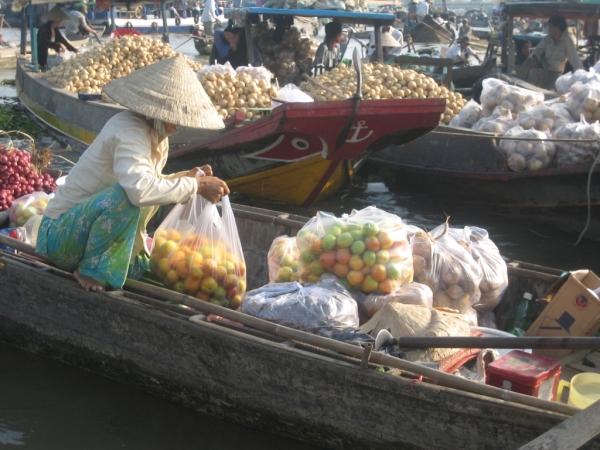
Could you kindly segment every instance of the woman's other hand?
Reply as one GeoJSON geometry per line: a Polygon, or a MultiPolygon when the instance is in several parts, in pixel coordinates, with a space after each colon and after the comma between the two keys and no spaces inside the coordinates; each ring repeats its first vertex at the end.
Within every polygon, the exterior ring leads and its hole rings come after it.
{"type": "Polygon", "coordinates": [[[209,165],[205,165],[201,167],[195,167],[192,169],[188,171],[187,176],[192,177],[213,176],[213,174],[212,167],[209,165]]]}

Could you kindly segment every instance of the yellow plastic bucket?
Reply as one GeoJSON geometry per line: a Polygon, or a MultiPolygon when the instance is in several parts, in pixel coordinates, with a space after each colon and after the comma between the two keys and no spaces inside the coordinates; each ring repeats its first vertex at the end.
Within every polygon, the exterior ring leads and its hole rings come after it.
{"type": "Polygon", "coordinates": [[[581,373],[573,377],[570,383],[561,379],[557,390],[556,401],[560,401],[564,387],[569,387],[568,405],[574,406],[583,409],[600,400],[600,374],[592,373],[581,373]]]}

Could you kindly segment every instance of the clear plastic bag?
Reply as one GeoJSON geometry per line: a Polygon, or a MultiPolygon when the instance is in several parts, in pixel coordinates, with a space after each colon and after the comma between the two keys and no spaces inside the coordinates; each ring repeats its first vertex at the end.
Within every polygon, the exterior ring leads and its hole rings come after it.
{"type": "Polygon", "coordinates": [[[301,254],[299,261],[299,270],[300,282],[316,283],[324,274],[334,274],[346,288],[360,290],[367,293],[374,292],[388,294],[412,280],[412,257],[405,227],[399,217],[371,206],[359,211],[353,211],[351,215],[338,218],[331,213],[319,212],[297,234],[297,244],[301,254]]]}
{"type": "Polygon", "coordinates": [[[469,100],[462,109],[458,115],[453,117],[450,123],[450,126],[457,127],[468,128],[472,128],[474,124],[478,122],[481,117],[482,106],[473,100],[469,100]]]}
{"type": "Polygon", "coordinates": [[[269,283],[281,283],[298,281],[298,260],[300,253],[297,246],[295,237],[289,237],[286,235],[275,238],[268,252],[269,283]]]}
{"type": "Polygon", "coordinates": [[[524,129],[535,129],[539,131],[551,132],[563,126],[574,121],[565,103],[559,103],[547,104],[543,103],[527,111],[522,112],[518,115],[517,120],[518,124],[524,129]]]}
{"type": "Polygon", "coordinates": [[[540,170],[549,167],[552,163],[556,152],[556,148],[553,142],[544,140],[552,136],[548,133],[532,129],[528,130],[524,130],[521,126],[516,126],[505,133],[505,137],[517,138],[536,139],[534,140],[501,139],[499,146],[506,154],[508,167],[513,171],[536,170],[540,170]]]}
{"type": "Polygon", "coordinates": [[[44,192],[42,191],[37,191],[14,200],[9,210],[10,227],[17,227],[24,226],[27,221],[36,215],[43,215],[44,212],[48,203],[52,197],[44,192]]]}
{"type": "Polygon", "coordinates": [[[234,309],[238,308],[246,288],[246,267],[235,220],[228,196],[221,197],[222,216],[219,216],[217,206],[205,200],[199,196],[195,196],[195,200],[173,212],[165,219],[157,231],[150,259],[150,267],[155,276],[169,288],[179,292],[194,296],[199,299],[207,301],[234,309]]]}
{"type": "Polygon", "coordinates": [[[297,86],[293,84],[288,84],[281,88],[278,92],[276,97],[272,101],[272,106],[277,107],[283,103],[304,102],[315,102],[309,95],[305,93],[297,86]],[[284,102],[279,102],[278,100],[282,100],[284,102]]]}
{"type": "MultiPolygon", "coordinates": [[[[236,77],[236,72],[228,61],[225,64],[221,65],[222,64],[207,65],[203,67],[197,72],[197,76],[201,76],[202,74],[211,73],[217,74],[226,75],[232,78],[236,77]]],[[[270,79],[266,81],[270,81],[270,79]]]]}
{"type": "Polygon", "coordinates": [[[406,304],[418,305],[431,308],[433,305],[433,294],[429,286],[415,282],[404,285],[388,295],[371,294],[364,296],[359,296],[355,297],[360,313],[369,319],[385,305],[388,303],[396,302],[406,304]]]}
{"type": "Polygon", "coordinates": [[[433,307],[444,307],[456,310],[463,314],[467,312],[471,306],[479,301],[481,294],[479,287],[482,277],[481,268],[475,261],[466,248],[458,244],[449,231],[448,224],[443,224],[434,229],[431,233],[421,231],[415,234],[411,242],[413,258],[415,280],[430,287],[433,293],[433,307]]]}
{"type": "Polygon", "coordinates": [[[487,117],[483,117],[473,126],[473,130],[493,133],[498,134],[503,134],[516,125],[516,121],[513,118],[511,111],[503,107],[499,106],[494,109],[494,110],[491,116],[487,117]]]}
{"type": "Polygon", "coordinates": [[[488,78],[483,81],[483,88],[481,98],[482,110],[482,117],[489,116],[497,106],[501,106],[511,111],[514,116],[523,111],[530,109],[544,101],[544,95],[540,92],[535,92],[515,86],[513,86],[501,80],[493,78],[488,78]]]}
{"type": "Polygon", "coordinates": [[[508,277],[507,266],[497,247],[489,237],[487,230],[476,227],[467,227],[459,230],[453,229],[451,235],[459,244],[467,249],[475,261],[481,269],[482,278],[479,287],[481,295],[477,302],[471,307],[479,313],[492,311],[502,299],[505,292],[508,286],[508,277]]]}
{"type": "Polygon", "coordinates": [[[558,93],[563,94],[569,93],[571,86],[578,82],[584,84],[591,82],[600,82],[600,75],[592,68],[589,72],[582,69],[580,69],[574,72],[569,72],[557,78],[555,85],[556,89],[558,93]]]}
{"type": "Polygon", "coordinates": [[[245,73],[249,74],[252,78],[254,80],[258,82],[262,80],[270,85],[273,75],[269,70],[264,67],[240,66],[235,69],[236,74],[245,73]]]}
{"type": "Polygon", "coordinates": [[[568,108],[571,114],[575,118],[579,118],[583,117],[586,122],[589,123],[600,120],[600,83],[596,82],[583,84],[581,83],[576,83],[571,86],[570,92],[568,98],[568,108]]]}
{"type": "Polygon", "coordinates": [[[330,278],[319,283],[303,286],[296,282],[272,284],[248,292],[244,298],[241,309],[243,313],[264,319],[272,322],[308,332],[326,335],[355,331],[359,325],[357,304],[346,289],[336,279],[330,278]]]}
{"type": "Polygon", "coordinates": [[[568,124],[556,130],[554,134],[554,138],[561,139],[596,140],[596,142],[556,142],[556,167],[561,168],[591,164],[595,159],[600,149],[597,139],[600,134],[600,124],[596,122],[592,124],[587,124],[583,118],[581,122],[568,124]]]}

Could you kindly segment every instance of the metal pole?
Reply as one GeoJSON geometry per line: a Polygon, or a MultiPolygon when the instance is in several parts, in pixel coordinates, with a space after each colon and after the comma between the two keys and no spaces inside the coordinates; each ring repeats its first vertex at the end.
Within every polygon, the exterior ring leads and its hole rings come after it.
{"type": "Polygon", "coordinates": [[[116,29],[115,11],[114,9],[115,7],[111,4],[109,8],[110,20],[110,24],[109,28],[110,32],[115,31],[116,29]]]}
{"type": "Polygon", "coordinates": [[[29,24],[31,32],[31,36],[30,40],[31,44],[31,49],[33,68],[34,72],[38,70],[37,47],[37,38],[36,40],[37,35],[36,31],[37,31],[34,27],[33,19],[34,13],[33,9],[32,0],[29,0],[29,24]]]}
{"type": "Polygon", "coordinates": [[[506,32],[508,41],[507,42],[507,52],[508,50],[507,59],[507,72],[510,76],[514,74],[512,72],[515,66],[515,47],[513,35],[514,31],[514,17],[511,15],[508,23],[506,32]]]}
{"type": "Polygon", "coordinates": [[[255,60],[254,55],[254,49],[252,33],[252,25],[247,15],[245,22],[245,36],[247,56],[248,62],[250,65],[254,65],[255,60]]]}
{"type": "Polygon", "coordinates": [[[383,51],[381,43],[381,25],[378,23],[376,23],[374,28],[375,34],[375,43],[377,56],[377,60],[383,62],[383,51]]]}
{"type": "Polygon", "coordinates": [[[23,8],[23,20],[21,30],[21,36],[20,51],[22,55],[26,55],[27,30],[27,23],[28,17],[27,12],[27,8],[23,8]]]}
{"type": "Polygon", "coordinates": [[[169,33],[168,26],[166,9],[165,0],[161,0],[161,11],[163,19],[163,39],[162,37],[163,42],[167,43],[171,42],[169,40],[169,33]]]}

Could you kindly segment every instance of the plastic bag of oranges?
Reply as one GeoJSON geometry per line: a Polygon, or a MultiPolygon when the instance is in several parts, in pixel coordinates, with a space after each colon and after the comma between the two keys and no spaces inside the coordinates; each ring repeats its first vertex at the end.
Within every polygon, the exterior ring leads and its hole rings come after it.
{"type": "Polygon", "coordinates": [[[157,230],[150,259],[152,272],[165,286],[178,292],[194,296],[199,299],[234,309],[240,306],[243,293],[246,289],[246,267],[235,220],[228,196],[221,198],[221,217],[216,206],[198,197],[183,208],[176,207],[157,230]],[[194,214],[201,208],[199,216],[194,214]]]}
{"type": "Polygon", "coordinates": [[[278,283],[298,281],[298,259],[300,253],[297,246],[295,237],[290,237],[285,235],[275,238],[269,250],[268,255],[269,283],[278,283]]]}
{"type": "Polygon", "coordinates": [[[360,211],[353,211],[350,215],[339,218],[330,213],[318,212],[297,234],[297,244],[300,251],[299,266],[299,281],[313,283],[319,281],[322,275],[328,273],[334,274],[347,289],[354,289],[368,293],[388,294],[412,280],[413,276],[413,267],[411,250],[408,242],[406,229],[400,217],[370,206],[360,211]]]}

